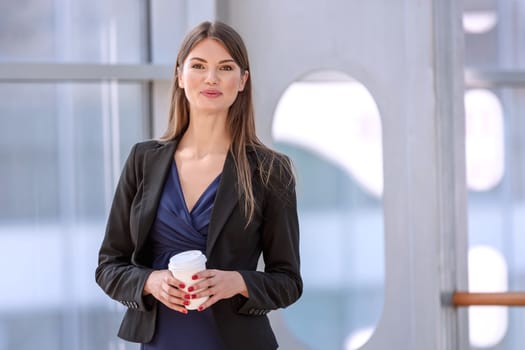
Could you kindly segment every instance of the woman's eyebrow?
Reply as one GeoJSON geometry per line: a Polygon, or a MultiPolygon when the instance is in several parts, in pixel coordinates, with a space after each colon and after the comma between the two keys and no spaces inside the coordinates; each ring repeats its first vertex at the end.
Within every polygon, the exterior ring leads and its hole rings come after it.
{"type": "MultiPolygon", "coordinates": [[[[227,63],[231,62],[236,63],[235,60],[231,59],[226,59],[219,61],[219,64],[227,63]]],[[[204,59],[199,57],[191,57],[190,60],[195,60],[200,61],[206,63],[208,62],[204,59]]]]}

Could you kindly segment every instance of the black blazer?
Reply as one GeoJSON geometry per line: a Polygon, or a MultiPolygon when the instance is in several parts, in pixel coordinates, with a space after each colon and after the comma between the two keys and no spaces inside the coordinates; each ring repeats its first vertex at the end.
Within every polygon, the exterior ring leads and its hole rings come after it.
{"type": "MultiPolygon", "coordinates": [[[[229,151],[226,158],[211,217],[206,248],[207,268],[240,271],[248,288],[249,298],[238,295],[218,302],[211,307],[226,349],[276,349],[277,344],[266,314],[271,310],[288,306],[297,300],[303,292],[299,266],[299,230],[296,207],[295,186],[292,175],[282,169],[282,162],[274,161],[269,186],[262,186],[258,173],[257,162],[267,159],[264,154],[249,149],[248,154],[253,173],[252,179],[256,206],[255,216],[248,225],[239,199],[234,161],[229,151]],[[255,271],[262,252],[265,264],[265,272],[255,271]]],[[[96,272],[96,281],[109,296],[128,307],[119,331],[119,337],[130,341],[148,343],[154,336],[157,308],[157,301],[150,295],[145,297],[141,294],[146,280],[153,269],[151,251],[147,246],[147,237],[156,215],[161,193],[174,156],[177,141],[147,141],[134,145],[126,162],[116,190],[99,256],[99,262],[96,272]]]]}

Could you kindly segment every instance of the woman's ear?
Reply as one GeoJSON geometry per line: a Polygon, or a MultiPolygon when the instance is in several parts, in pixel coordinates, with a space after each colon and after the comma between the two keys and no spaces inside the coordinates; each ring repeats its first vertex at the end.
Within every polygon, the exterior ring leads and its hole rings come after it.
{"type": "Polygon", "coordinates": [[[249,77],[249,73],[246,69],[241,77],[241,79],[239,88],[238,92],[243,91],[247,81],[248,81],[249,77]]]}
{"type": "Polygon", "coordinates": [[[176,68],[177,72],[177,79],[179,88],[184,89],[184,86],[182,76],[182,71],[179,66],[176,68]]]}

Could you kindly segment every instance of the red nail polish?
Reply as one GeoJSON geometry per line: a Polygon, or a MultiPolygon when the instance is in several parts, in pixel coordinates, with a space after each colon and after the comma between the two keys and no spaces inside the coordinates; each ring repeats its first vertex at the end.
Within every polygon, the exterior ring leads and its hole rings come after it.
{"type": "Polygon", "coordinates": [[[184,302],[183,300],[183,304],[187,306],[190,304],[190,301],[185,300],[184,302]]]}
{"type": "Polygon", "coordinates": [[[189,299],[192,297],[188,294],[187,294],[185,295],[184,296],[185,299],[189,299]]]}
{"type": "Polygon", "coordinates": [[[197,280],[198,278],[198,276],[197,275],[193,275],[192,278],[193,280],[197,280]]]}
{"type": "Polygon", "coordinates": [[[197,297],[196,294],[192,294],[191,297],[193,299],[195,299],[197,297]]]}
{"type": "Polygon", "coordinates": [[[199,306],[198,309],[199,311],[203,311],[204,307],[203,309],[203,306],[199,306]]]}
{"type": "Polygon", "coordinates": [[[186,314],[189,312],[185,309],[183,309],[182,313],[186,314]]]}
{"type": "Polygon", "coordinates": [[[190,292],[192,292],[194,289],[194,287],[189,287],[188,290],[190,292]]]}
{"type": "Polygon", "coordinates": [[[181,283],[180,285],[179,283],[179,288],[183,289],[184,287],[185,289],[185,285],[181,283]]]}

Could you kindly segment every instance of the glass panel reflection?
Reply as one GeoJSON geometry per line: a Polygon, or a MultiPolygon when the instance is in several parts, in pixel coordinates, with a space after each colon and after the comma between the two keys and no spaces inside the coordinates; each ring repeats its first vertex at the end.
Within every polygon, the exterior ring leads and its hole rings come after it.
{"type": "Polygon", "coordinates": [[[84,1],[62,0],[28,0],[23,2],[3,1],[0,5],[0,22],[2,26],[0,33],[0,61],[8,62],[19,61],[59,62],[138,63],[144,61],[146,49],[144,19],[145,2],[138,0],[100,0],[84,1]]]}
{"type": "Polygon", "coordinates": [[[104,230],[107,208],[113,194],[113,185],[132,143],[147,137],[144,127],[144,87],[140,84],[0,84],[0,199],[0,265],[4,266],[2,278],[10,284],[4,288],[0,302],[0,348],[21,350],[40,349],[44,350],[69,349],[111,349],[110,344],[118,341],[115,336],[122,311],[106,298],[95,283],[94,276],[98,249],[104,230]]]}
{"type": "MultiPolygon", "coordinates": [[[[473,291],[518,291],[525,290],[525,259],[523,253],[525,246],[525,182],[525,137],[525,120],[522,115],[525,110],[525,90],[516,88],[503,88],[491,90],[471,90],[466,93],[467,127],[466,143],[467,157],[469,188],[468,206],[470,258],[469,263],[469,288],[473,291]]],[[[525,314],[521,308],[470,308],[470,340],[472,349],[507,350],[521,349],[523,342],[522,324],[525,320],[525,314]]]]}

